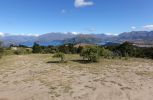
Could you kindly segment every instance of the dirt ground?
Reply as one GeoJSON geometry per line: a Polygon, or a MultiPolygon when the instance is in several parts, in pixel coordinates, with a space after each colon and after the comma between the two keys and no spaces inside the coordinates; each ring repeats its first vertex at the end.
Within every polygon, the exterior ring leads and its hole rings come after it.
{"type": "Polygon", "coordinates": [[[128,60],[121,60],[117,59],[111,60],[107,59],[103,59],[98,63],[84,64],[78,61],[79,57],[78,55],[68,55],[66,59],[73,59],[65,63],[56,63],[54,59],[49,55],[43,55],[40,54],[36,55],[23,55],[15,56],[15,55],[3,57],[0,61],[0,100],[153,100],[153,60],[145,59],[132,58],[128,60]]]}

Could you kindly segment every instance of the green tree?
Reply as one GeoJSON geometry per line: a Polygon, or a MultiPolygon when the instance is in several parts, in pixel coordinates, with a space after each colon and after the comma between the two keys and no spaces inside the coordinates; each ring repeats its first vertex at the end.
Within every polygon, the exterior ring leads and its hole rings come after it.
{"type": "Polygon", "coordinates": [[[136,47],[133,46],[132,43],[128,42],[124,42],[124,43],[117,47],[117,51],[118,49],[121,53],[123,57],[126,57],[127,55],[131,57],[134,57],[136,53],[136,47]]]}
{"type": "Polygon", "coordinates": [[[60,62],[64,62],[65,54],[61,52],[59,52],[55,54],[54,53],[53,58],[60,58],[60,62]]]}
{"type": "Polygon", "coordinates": [[[93,46],[88,46],[84,48],[83,49],[80,55],[81,56],[83,57],[83,60],[87,59],[88,61],[93,62],[98,62],[98,61],[100,57],[100,51],[99,47],[93,46]]]}
{"type": "Polygon", "coordinates": [[[112,58],[113,56],[113,52],[109,50],[102,47],[100,50],[100,56],[106,58],[112,58]]]}
{"type": "Polygon", "coordinates": [[[58,47],[59,52],[64,52],[62,53],[69,54],[70,53],[68,45],[62,45],[58,47]]]}
{"type": "Polygon", "coordinates": [[[68,45],[69,51],[72,55],[73,54],[77,53],[77,48],[74,47],[74,44],[69,43],[68,45]]]}
{"type": "Polygon", "coordinates": [[[42,50],[41,46],[38,46],[40,45],[35,42],[32,48],[32,52],[35,53],[41,53],[42,51],[42,50]]]}
{"type": "Polygon", "coordinates": [[[2,42],[0,42],[0,59],[3,55],[4,50],[2,46],[2,42]]]}
{"type": "Polygon", "coordinates": [[[83,48],[84,47],[80,46],[77,48],[77,52],[78,54],[82,52],[83,48]]]}

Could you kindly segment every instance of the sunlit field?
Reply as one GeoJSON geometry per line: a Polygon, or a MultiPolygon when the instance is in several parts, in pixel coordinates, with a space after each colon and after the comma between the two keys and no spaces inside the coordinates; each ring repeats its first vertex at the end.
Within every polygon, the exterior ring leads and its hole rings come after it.
{"type": "Polygon", "coordinates": [[[153,84],[152,86],[153,80],[153,60],[147,59],[130,58],[126,60],[124,59],[102,59],[97,63],[87,63],[80,61],[83,59],[78,55],[66,55],[64,63],[58,63],[59,59],[52,58],[52,54],[31,54],[29,55],[18,55],[4,56],[0,61],[0,100],[152,100],[153,96],[153,84]]]}

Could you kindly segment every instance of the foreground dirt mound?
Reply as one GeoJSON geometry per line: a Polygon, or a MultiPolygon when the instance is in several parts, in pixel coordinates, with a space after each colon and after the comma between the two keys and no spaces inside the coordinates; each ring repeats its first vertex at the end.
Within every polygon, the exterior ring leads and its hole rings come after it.
{"type": "MultiPolygon", "coordinates": [[[[132,58],[129,60],[112,60],[102,59],[101,63],[87,64],[82,64],[77,62],[69,61],[70,62],[61,64],[57,63],[49,62],[52,58],[48,55],[26,55],[22,56],[8,56],[0,60],[0,100],[152,100],[153,96],[153,60],[137,59],[132,58]]],[[[77,57],[71,57],[76,58],[77,57]]]]}

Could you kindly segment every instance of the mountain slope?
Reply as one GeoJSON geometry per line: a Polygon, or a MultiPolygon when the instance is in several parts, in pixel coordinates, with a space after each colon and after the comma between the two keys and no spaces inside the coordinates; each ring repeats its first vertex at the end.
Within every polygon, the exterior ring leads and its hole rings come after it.
{"type": "Polygon", "coordinates": [[[92,35],[85,35],[81,34],[79,35],[78,35],[75,37],[68,39],[66,39],[62,42],[67,43],[75,43],[73,44],[82,43],[92,43],[92,44],[101,42],[101,39],[96,37],[92,35]]]}
{"type": "Polygon", "coordinates": [[[42,42],[48,42],[56,40],[62,40],[70,38],[73,38],[75,35],[71,33],[59,33],[51,32],[53,33],[49,33],[41,35],[37,38],[37,41],[42,42]]]}
{"type": "Polygon", "coordinates": [[[128,41],[136,43],[149,44],[153,44],[153,31],[133,31],[131,32],[125,32],[120,34],[116,39],[116,41],[121,42],[128,41]]]}
{"type": "Polygon", "coordinates": [[[32,46],[34,42],[37,42],[41,44],[42,45],[58,45],[66,43],[75,43],[75,44],[79,43],[83,43],[100,44],[104,44],[109,42],[116,43],[121,43],[127,41],[139,44],[153,44],[153,31],[133,31],[131,32],[126,32],[122,33],[117,36],[101,34],[82,34],[64,33],[58,33],[52,32],[54,33],[49,33],[38,36],[34,36],[18,35],[12,35],[8,34],[3,36],[0,36],[0,41],[2,41],[6,44],[23,44],[28,46],[32,46]]]}

